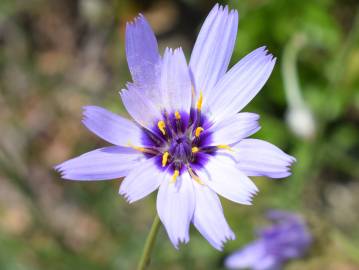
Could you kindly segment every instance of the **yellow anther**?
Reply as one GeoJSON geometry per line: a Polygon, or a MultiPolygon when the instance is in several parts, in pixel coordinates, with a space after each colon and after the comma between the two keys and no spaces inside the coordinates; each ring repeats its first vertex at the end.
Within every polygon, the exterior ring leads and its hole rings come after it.
{"type": "Polygon", "coordinates": [[[230,147],[231,146],[226,145],[217,145],[217,148],[222,149],[226,149],[232,151],[234,150],[230,147]]]}
{"type": "Polygon", "coordinates": [[[201,136],[199,135],[205,130],[201,127],[197,127],[195,131],[195,136],[197,137],[201,136]]]}
{"type": "Polygon", "coordinates": [[[147,150],[145,148],[136,146],[131,146],[132,148],[136,150],[141,152],[145,152],[147,150]]]}
{"type": "Polygon", "coordinates": [[[200,111],[202,107],[203,99],[203,95],[202,91],[200,91],[199,98],[197,102],[197,110],[199,110],[200,111]]]}
{"type": "Polygon", "coordinates": [[[179,175],[179,170],[175,170],[172,176],[171,181],[173,183],[175,183],[177,178],[179,175]]]}
{"type": "Polygon", "coordinates": [[[177,110],[175,113],[175,117],[177,120],[181,119],[181,116],[179,112],[177,110]]]}
{"type": "Polygon", "coordinates": [[[133,149],[141,152],[145,152],[147,150],[145,148],[137,146],[135,146],[131,143],[129,141],[128,146],[132,148],[133,148],[133,149]]]}
{"type": "Polygon", "coordinates": [[[152,149],[148,148],[141,147],[132,145],[131,143],[127,143],[129,144],[127,145],[135,150],[145,153],[153,154],[157,154],[157,152],[152,149]]]}
{"type": "Polygon", "coordinates": [[[192,153],[196,153],[199,152],[199,148],[197,147],[192,147],[192,151],[191,149],[192,153]]]}
{"type": "Polygon", "coordinates": [[[190,175],[192,179],[193,179],[199,184],[204,185],[204,184],[197,175],[193,172],[192,168],[188,166],[187,168],[190,175]]]}
{"type": "Polygon", "coordinates": [[[168,153],[167,151],[163,153],[162,160],[162,167],[165,167],[167,163],[169,155],[169,151],[168,153]]]}
{"type": "Polygon", "coordinates": [[[162,134],[165,135],[166,133],[165,129],[166,127],[165,122],[161,120],[159,121],[158,121],[157,125],[162,134]]]}

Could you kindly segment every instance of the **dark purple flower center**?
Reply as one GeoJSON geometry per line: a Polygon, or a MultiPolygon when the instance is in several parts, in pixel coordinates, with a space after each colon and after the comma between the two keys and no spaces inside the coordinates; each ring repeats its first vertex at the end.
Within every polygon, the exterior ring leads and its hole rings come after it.
{"type": "Polygon", "coordinates": [[[190,114],[182,112],[163,113],[163,118],[158,120],[151,129],[143,129],[143,134],[142,138],[144,147],[143,151],[147,158],[155,158],[157,166],[162,170],[166,171],[177,177],[185,170],[189,171],[192,177],[196,177],[196,170],[204,166],[208,159],[208,155],[214,155],[218,147],[210,146],[212,133],[207,130],[212,125],[203,114],[198,110],[192,110],[190,114]]]}

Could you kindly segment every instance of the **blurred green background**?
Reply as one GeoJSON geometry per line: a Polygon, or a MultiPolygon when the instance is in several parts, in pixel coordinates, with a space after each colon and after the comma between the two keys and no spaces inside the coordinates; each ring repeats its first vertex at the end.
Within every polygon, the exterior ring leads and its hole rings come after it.
{"type": "MultiPolygon", "coordinates": [[[[161,50],[166,46],[182,46],[188,58],[199,28],[215,1],[155,0],[149,1],[111,0],[0,0],[0,270],[35,269],[134,269],[141,254],[144,242],[155,213],[155,194],[130,206],[118,194],[119,181],[81,183],[61,180],[59,175],[52,170],[53,165],[106,144],[86,130],[80,123],[82,106],[90,104],[102,106],[127,116],[117,93],[130,79],[124,52],[124,37],[125,23],[141,12],[147,17],[158,38],[161,50]]],[[[216,251],[192,227],[190,243],[176,252],[162,229],[157,241],[150,269],[221,269],[224,256],[254,238],[253,230],[265,224],[263,213],[270,208],[287,209],[301,213],[309,222],[315,241],[307,257],[287,264],[286,269],[311,269],[352,270],[359,269],[359,10],[358,0],[262,0],[242,1],[221,2],[239,10],[240,20],[236,46],[231,65],[253,49],[265,44],[278,59],[274,72],[265,87],[245,110],[260,113],[262,129],[255,137],[270,141],[297,158],[292,177],[282,180],[254,179],[260,190],[251,207],[236,204],[222,200],[229,223],[237,235],[237,239],[227,244],[223,253],[216,251]]]]}

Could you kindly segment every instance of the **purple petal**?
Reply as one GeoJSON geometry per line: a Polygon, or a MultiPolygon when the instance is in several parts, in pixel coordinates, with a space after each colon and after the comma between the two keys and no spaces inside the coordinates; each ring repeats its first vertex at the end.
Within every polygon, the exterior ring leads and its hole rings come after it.
{"type": "Polygon", "coordinates": [[[223,250],[223,244],[228,240],[234,240],[235,236],[228,224],[224,216],[222,207],[219,199],[215,192],[214,192],[206,186],[194,182],[194,188],[196,200],[196,205],[193,218],[193,224],[197,229],[209,242],[213,247],[219,250],[223,250]]]}
{"type": "Polygon", "coordinates": [[[227,156],[221,155],[217,155],[213,157],[208,157],[209,160],[204,169],[196,171],[200,179],[213,190],[220,195],[228,199],[238,203],[250,205],[253,197],[258,191],[258,190],[254,183],[243,173],[237,168],[235,163],[232,159],[227,156]]]}
{"type": "Polygon", "coordinates": [[[244,139],[234,146],[232,147],[235,151],[235,157],[238,162],[238,166],[246,175],[253,176],[265,176],[273,178],[281,178],[286,177],[290,175],[290,167],[295,160],[296,159],[288,155],[281,150],[277,147],[265,141],[256,139],[244,139]]]}
{"type": "Polygon", "coordinates": [[[64,162],[55,167],[56,170],[61,173],[62,178],[72,180],[105,180],[119,178],[128,174],[130,170],[136,166],[144,157],[144,156],[137,151],[127,148],[115,146],[94,150],[64,162]]]}
{"type": "Polygon", "coordinates": [[[270,252],[276,256],[278,261],[285,261],[292,258],[301,257],[308,249],[312,241],[311,235],[304,221],[300,216],[293,213],[282,211],[269,211],[266,216],[275,224],[271,226],[266,227],[258,231],[258,236],[266,242],[268,252],[270,252]]]}
{"type": "Polygon", "coordinates": [[[131,116],[135,120],[144,127],[150,128],[154,125],[154,121],[158,119],[162,118],[160,110],[160,105],[155,106],[153,102],[157,99],[151,99],[147,96],[144,95],[144,90],[139,88],[139,87],[132,84],[127,85],[128,90],[123,89],[120,94],[124,105],[126,109],[131,116]]]}
{"type": "Polygon", "coordinates": [[[205,99],[207,98],[207,94],[214,86],[226,71],[232,54],[235,42],[238,24],[238,14],[236,10],[232,10],[228,13],[228,7],[223,7],[216,4],[207,17],[201,29],[193,49],[190,61],[190,69],[193,74],[195,87],[197,92],[202,91],[205,99]]]}
{"type": "Polygon", "coordinates": [[[134,82],[136,83],[149,85],[154,84],[160,71],[160,57],[157,42],[154,34],[149,24],[143,15],[139,15],[134,21],[126,24],[126,53],[128,65],[134,82]]]}
{"type": "Polygon", "coordinates": [[[246,246],[245,248],[235,252],[226,258],[225,262],[225,266],[230,269],[240,269],[249,268],[253,269],[258,262],[262,260],[265,255],[265,245],[263,241],[256,241],[246,246]]]}
{"type": "Polygon", "coordinates": [[[158,188],[162,181],[164,180],[165,174],[163,171],[159,170],[155,163],[154,157],[150,159],[146,159],[136,165],[136,166],[126,177],[121,184],[119,193],[125,197],[129,203],[134,202],[143,198],[158,188]]]}
{"type": "Polygon", "coordinates": [[[168,111],[174,110],[175,111],[184,111],[189,113],[191,105],[191,95],[192,97],[191,88],[191,81],[185,57],[181,48],[176,49],[173,51],[167,48],[164,53],[162,69],[161,78],[161,85],[162,99],[164,108],[168,111]]]}
{"type": "Polygon", "coordinates": [[[258,121],[259,119],[259,115],[252,113],[239,113],[224,119],[214,124],[208,131],[212,133],[212,138],[211,145],[216,145],[227,144],[227,145],[235,143],[257,132],[260,128],[258,121]]]}
{"type": "Polygon", "coordinates": [[[175,248],[178,248],[179,243],[187,243],[189,240],[189,226],[192,219],[195,206],[195,199],[192,180],[188,174],[189,173],[184,173],[178,177],[175,183],[171,182],[170,177],[164,180],[160,186],[157,198],[157,208],[158,214],[164,226],[171,241],[175,248]]]}
{"type": "Polygon", "coordinates": [[[269,77],[275,64],[275,60],[271,54],[267,54],[265,47],[261,47],[245,57],[240,61],[225,74],[217,84],[209,96],[208,105],[210,109],[209,114],[211,114],[212,118],[219,119],[233,115],[239,111],[250,102],[253,98],[261,89],[269,77]]]}
{"type": "Polygon", "coordinates": [[[84,109],[83,116],[84,116],[83,123],[89,130],[101,138],[113,144],[123,146],[127,146],[131,144],[138,146],[142,145],[141,137],[142,133],[141,129],[132,122],[103,108],[95,106],[87,106],[82,109],[84,109]]]}

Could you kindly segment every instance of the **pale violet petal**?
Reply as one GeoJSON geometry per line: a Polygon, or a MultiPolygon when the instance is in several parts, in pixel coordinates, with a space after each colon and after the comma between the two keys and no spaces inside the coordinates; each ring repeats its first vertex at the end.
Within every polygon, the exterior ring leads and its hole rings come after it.
{"type": "Polygon", "coordinates": [[[129,203],[134,202],[143,198],[158,188],[165,176],[165,172],[159,169],[155,163],[155,157],[150,159],[146,159],[136,165],[136,167],[132,169],[122,182],[120,188],[119,193],[124,196],[129,203]]]}
{"type": "Polygon", "coordinates": [[[189,240],[189,226],[192,219],[195,206],[195,198],[192,180],[186,171],[176,179],[176,183],[172,183],[170,174],[161,184],[157,196],[157,211],[160,218],[174,247],[178,248],[179,243],[187,243],[189,240]]]}
{"type": "Polygon", "coordinates": [[[231,269],[248,269],[246,268],[254,269],[258,261],[262,260],[265,256],[266,252],[266,247],[264,242],[260,240],[259,240],[249,244],[245,247],[242,249],[231,254],[231,255],[226,258],[224,263],[226,267],[226,268],[231,269]]]}
{"type": "Polygon", "coordinates": [[[256,139],[244,139],[232,147],[234,150],[234,156],[238,163],[237,164],[238,168],[246,174],[250,176],[265,176],[273,178],[281,178],[286,177],[290,175],[290,166],[295,162],[295,158],[285,153],[280,149],[272,144],[262,140],[256,139]]]}
{"type": "Polygon", "coordinates": [[[226,71],[233,51],[237,32],[238,22],[238,14],[236,10],[228,11],[228,7],[222,7],[217,4],[211,11],[204,22],[194,46],[191,56],[189,65],[194,79],[194,84],[197,92],[202,91],[205,99],[206,99],[213,87],[226,71]]]}
{"type": "Polygon", "coordinates": [[[268,254],[262,258],[262,259],[256,262],[253,268],[253,270],[278,270],[282,269],[282,262],[278,260],[275,256],[268,254]]]}
{"type": "Polygon", "coordinates": [[[226,73],[216,85],[208,99],[208,104],[207,108],[211,118],[218,119],[233,115],[243,109],[254,97],[261,89],[269,77],[273,69],[275,63],[275,59],[271,54],[267,54],[265,47],[261,47],[248,55],[241,60],[226,73]]]}
{"type": "Polygon", "coordinates": [[[222,207],[219,199],[215,192],[206,186],[194,182],[194,187],[196,204],[194,213],[193,218],[193,223],[196,228],[211,245],[215,248],[219,250],[223,250],[223,244],[228,240],[234,240],[235,236],[228,224],[224,216],[222,207]]]}
{"type": "Polygon", "coordinates": [[[235,143],[257,132],[260,128],[258,121],[260,115],[253,113],[242,112],[244,113],[238,113],[215,123],[208,131],[212,133],[212,136],[210,145],[220,145],[227,144],[227,145],[235,143]]]}
{"type": "Polygon", "coordinates": [[[126,55],[129,68],[133,79],[135,83],[150,85],[155,84],[160,72],[160,57],[156,38],[149,24],[143,15],[140,15],[132,22],[127,23],[126,28],[126,55]]]}
{"type": "Polygon", "coordinates": [[[217,154],[219,155],[208,157],[208,162],[205,167],[196,171],[200,179],[213,190],[220,195],[232,201],[243,204],[250,205],[253,197],[258,191],[258,190],[254,183],[242,172],[236,167],[234,160],[227,156],[217,154]]]}
{"type": "Polygon", "coordinates": [[[131,144],[138,146],[142,145],[141,137],[142,133],[141,129],[133,122],[124,118],[105,109],[97,106],[85,106],[83,109],[83,124],[92,132],[101,138],[113,144],[121,146],[127,146],[131,144]]]}
{"type": "Polygon", "coordinates": [[[183,111],[189,113],[191,105],[192,91],[191,81],[185,57],[181,48],[178,48],[174,50],[167,48],[164,53],[163,60],[161,76],[161,87],[162,99],[163,105],[165,110],[170,111],[183,111]]]}
{"type": "Polygon", "coordinates": [[[106,180],[119,178],[128,174],[130,170],[134,168],[144,157],[142,153],[129,148],[114,146],[106,147],[88,152],[77,157],[66,161],[56,166],[55,169],[61,173],[62,178],[70,180],[106,180]]]}
{"type": "Polygon", "coordinates": [[[144,127],[151,128],[155,123],[155,121],[162,118],[161,112],[159,106],[155,106],[152,100],[146,97],[143,93],[142,89],[132,84],[127,85],[128,90],[124,89],[120,94],[124,105],[126,109],[133,119],[138,123],[144,127]]]}

